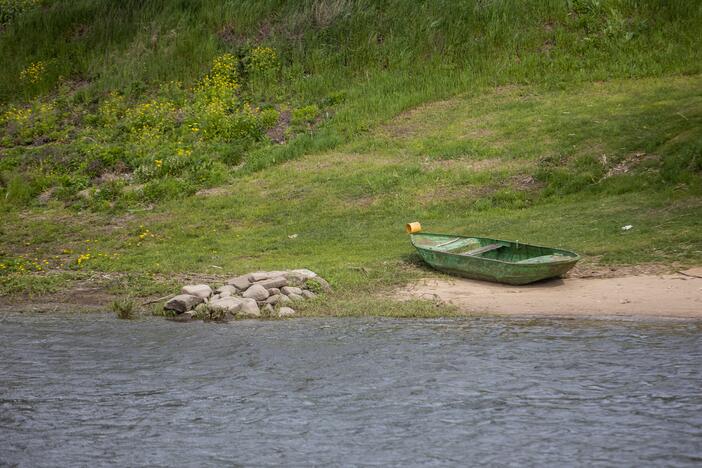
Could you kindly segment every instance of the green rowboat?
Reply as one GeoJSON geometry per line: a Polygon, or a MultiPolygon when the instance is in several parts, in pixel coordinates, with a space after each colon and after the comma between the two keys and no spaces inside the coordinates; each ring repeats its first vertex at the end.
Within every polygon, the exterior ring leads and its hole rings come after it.
{"type": "Polygon", "coordinates": [[[411,242],[425,262],[436,269],[447,273],[469,278],[519,285],[526,284],[549,278],[561,276],[573,267],[580,258],[578,254],[570,251],[521,243],[488,238],[426,233],[411,234],[411,242]]]}

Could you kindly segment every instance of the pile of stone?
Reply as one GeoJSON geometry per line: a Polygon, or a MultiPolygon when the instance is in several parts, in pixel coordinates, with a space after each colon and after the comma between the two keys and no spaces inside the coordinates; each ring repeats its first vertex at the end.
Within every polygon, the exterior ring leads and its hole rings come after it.
{"type": "Polygon", "coordinates": [[[289,317],[297,314],[291,306],[296,302],[315,298],[319,292],[327,292],[331,290],[329,283],[317,274],[307,269],[298,269],[286,271],[256,272],[231,278],[224,284],[213,289],[210,285],[204,284],[187,285],[183,287],[180,294],[165,302],[164,309],[175,313],[178,321],[187,321],[195,319],[225,321],[237,318],[289,317]]]}

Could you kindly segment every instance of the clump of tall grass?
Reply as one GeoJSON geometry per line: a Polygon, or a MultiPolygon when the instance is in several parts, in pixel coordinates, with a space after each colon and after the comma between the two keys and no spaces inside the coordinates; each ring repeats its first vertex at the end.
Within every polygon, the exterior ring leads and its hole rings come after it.
{"type": "Polygon", "coordinates": [[[122,298],[112,302],[111,307],[112,310],[116,315],[118,319],[129,320],[137,318],[138,314],[138,304],[134,299],[130,298],[122,298]]]}

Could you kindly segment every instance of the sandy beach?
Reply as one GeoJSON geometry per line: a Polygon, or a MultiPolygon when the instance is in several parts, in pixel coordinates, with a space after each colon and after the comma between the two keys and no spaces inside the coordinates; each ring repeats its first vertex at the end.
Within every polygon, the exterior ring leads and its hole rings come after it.
{"type": "Polygon", "coordinates": [[[512,286],[459,278],[425,278],[398,291],[396,296],[401,299],[415,299],[438,300],[455,306],[464,313],[482,313],[515,316],[561,316],[631,317],[702,318],[702,279],[696,275],[702,276],[702,269],[696,268],[687,274],[645,275],[608,278],[574,278],[558,279],[522,286],[512,286]]]}

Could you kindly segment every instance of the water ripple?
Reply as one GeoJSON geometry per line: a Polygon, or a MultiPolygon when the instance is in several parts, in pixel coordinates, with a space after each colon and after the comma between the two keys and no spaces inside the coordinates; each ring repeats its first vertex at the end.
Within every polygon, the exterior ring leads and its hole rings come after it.
{"type": "Polygon", "coordinates": [[[185,326],[157,320],[122,322],[109,317],[10,315],[0,325],[3,345],[0,349],[0,464],[27,466],[100,465],[355,465],[642,465],[693,466],[702,463],[702,329],[695,323],[644,322],[640,323],[478,318],[461,320],[311,319],[276,322],[241,322],[226,326],[199,323],[185,326]]]}

